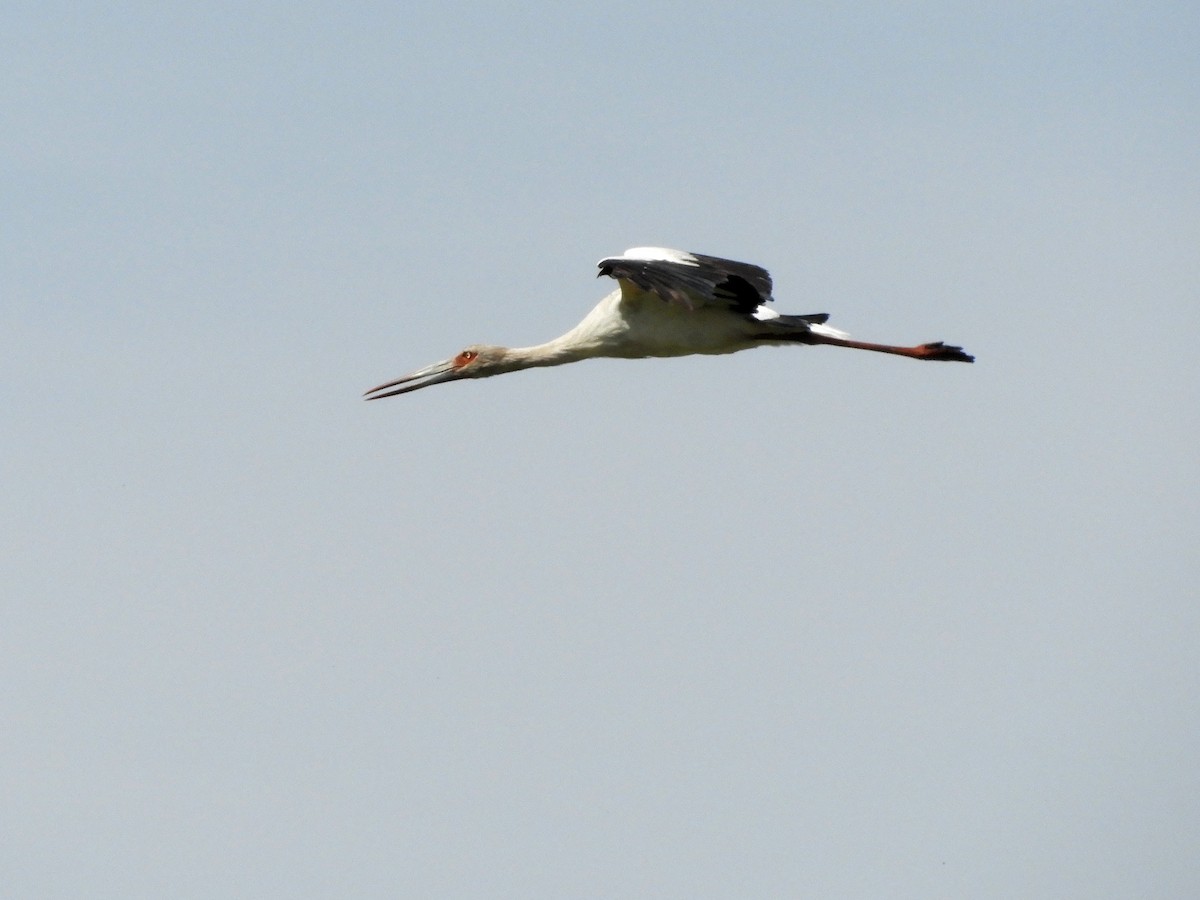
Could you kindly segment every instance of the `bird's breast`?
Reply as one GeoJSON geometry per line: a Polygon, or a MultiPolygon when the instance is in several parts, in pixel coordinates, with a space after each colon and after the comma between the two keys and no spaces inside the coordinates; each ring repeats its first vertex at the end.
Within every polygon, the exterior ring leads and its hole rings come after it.
{"type": "Polygon", "coordinates": [[[741,316],[728,310],[709,307],[689,309],[676,304],[667,304],[660,301],[642,303],[625,313],[626,329],[624,339],[629,349],[638,351],[629,355],[666,357],[694,354],[716,354],[733,352],[751,345],[747,336],[750,324],[741,316]]]}

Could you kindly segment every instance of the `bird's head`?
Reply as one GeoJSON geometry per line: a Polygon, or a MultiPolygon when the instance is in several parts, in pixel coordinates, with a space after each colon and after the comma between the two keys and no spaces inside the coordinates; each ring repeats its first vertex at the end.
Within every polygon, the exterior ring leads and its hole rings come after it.
{"type": "Polygon", "coordinates": [[[505,363],[507,352],[506,348],[486,345],[470,345],[451,358],[428,366],[395,380],[377,386],[364,394],[364,399],[373,400],[405,393],[436,384],[463,379],[485,377],[511,370],[505,363]]]}

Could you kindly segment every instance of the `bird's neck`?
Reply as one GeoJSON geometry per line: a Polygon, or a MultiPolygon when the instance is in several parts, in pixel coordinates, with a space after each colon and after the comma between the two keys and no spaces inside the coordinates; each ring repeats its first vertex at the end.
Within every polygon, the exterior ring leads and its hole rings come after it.
{"type": "Polygon", "coordinates": [[[505,363],[514,369],[544,366],[555,366],[595,357],[612,356],[612,348],[628,326],[617,311],[621,292],[615,291],[602,301],[570,331],[548,342],[530,347],[510,349],[505,356],[505,363]]]}
{"type": "Polygon", "coordinates": [[[591,355],[582,346],[568,339],[569,334],[535,346],[508,349],[504,356],[504,367],[508,370],[516,370],[534,367],[545,367],[561,365],[577,361],[591,355]]]}

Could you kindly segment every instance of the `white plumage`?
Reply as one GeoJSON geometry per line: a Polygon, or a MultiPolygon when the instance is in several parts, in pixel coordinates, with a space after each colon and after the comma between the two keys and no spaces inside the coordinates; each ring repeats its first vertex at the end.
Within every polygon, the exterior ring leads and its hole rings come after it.
{"type": "Polygon", "coordinates": [[[526,368],[558,365],[594,357],[635,358],[729,353],[767,344],[821,344],[874,351],[926,360],[974,362],[961,348],[938,342],[912,346],[898,346],[854,341],[845,333],[825,325],[828,314],[784,315],[770,307],[772,284],[768,271],[752,264],[666,248],[638,247],[598,262],[599,274],[615,278],[619,288],[604,298],[571,331],[543,344],[520,349],[473,344],[451,358],[373,388],[365,394],[366,399],[380,399],[447,381],[485,377],[526,368]]]}

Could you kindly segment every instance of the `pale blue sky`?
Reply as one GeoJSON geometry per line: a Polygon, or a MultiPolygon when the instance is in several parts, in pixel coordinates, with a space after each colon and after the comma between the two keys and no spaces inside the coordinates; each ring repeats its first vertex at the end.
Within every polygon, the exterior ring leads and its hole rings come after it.
{"type": "Polygon", "coordinates": [[[1200,894],[1198,506],[1200,263],[1200,14],[1193,4],[751,4],[279,4],[124,4],[10,3],[0,19],[3,115],[2,378],[6,414],[0,672],[0,878],[4,895],[31,897],[1182,897],[1200,894]],[[360,391],[477,342],[533,344],[567,330],[610,288],[593,278],[595,260],[643,243],[731,256],[768,266],[782,312],[831,312],[831,323],[865,340],[961,342],[977,365],[929,365],[827,348],[769,349],[723,358],[590,363],[441,387],[367,405],[360,391]]]}

